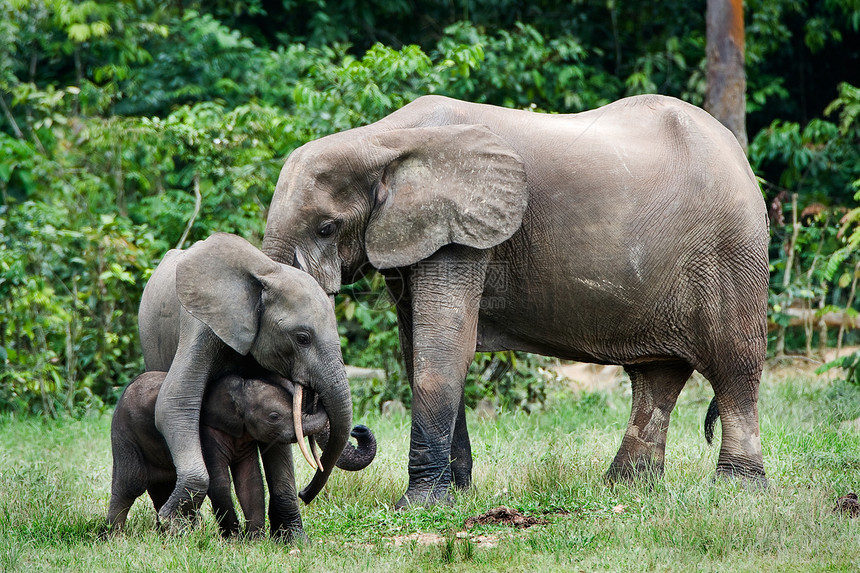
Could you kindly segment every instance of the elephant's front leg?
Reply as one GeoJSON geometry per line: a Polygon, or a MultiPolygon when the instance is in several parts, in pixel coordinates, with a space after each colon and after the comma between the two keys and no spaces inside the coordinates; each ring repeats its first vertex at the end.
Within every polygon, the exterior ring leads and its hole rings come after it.
{"type": "Polygon", "coordinates": [[[413,403],[409,466],[409,485],[397,508],[412,504],[425,505],[449,499],[456,466],[456,484],[466,486],[470,480],[471,456],[462,401],[466,372],[475,352],[479,307],[488,256],[486,252],[458,246],[448,246],[437,252],[434,256],[415,265],[408,278],[411,297],[411,312],[412,339],[411,350],[413,403]]]}
{"type": "Polygon", "coordinates": [[[207,493],[209,482],[209,477],[202,452],[200,438],[200,412],[204,390],[209,377],[212,353],[190,341],[181,340],[177,355],[164,381],[156,402],[155,416],[156,426],[164,437],[170,451],[176,471],[176,485],[171,495],[159,511],[159,515],[167,524],[172,524],[176,518],[194,518],[207,493]]]}
{"type": "Polygon", "coordinates": [[[262,460],[270,497],[269,506],[269,518],[272,537],[276,538],[287,543],[304,542],[308,540],[304,531],[299,508],[295,480],[291,444],[272,443],[261,447],[262,460]]]}

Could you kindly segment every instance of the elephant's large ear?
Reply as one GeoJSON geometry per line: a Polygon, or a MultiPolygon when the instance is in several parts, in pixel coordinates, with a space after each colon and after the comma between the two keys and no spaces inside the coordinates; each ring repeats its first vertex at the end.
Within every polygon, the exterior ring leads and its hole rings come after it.
{"type": "Polygon", "coordinates": [[[528,199],[526,176],[522,160],[506,142],[487,128],[479,125],[452,125],[394,130],[376,135],[377,145],[389,149],[396,157],[384,169],[376,191],[378,205],[364,234],[369,261],[378,269],[407,266],[429,256],[444,245],[455,243],[481,249],[489,248],[506,240],[520,227],[528,199]]]}
{"type": "Polygon", "coordinates": [[[176,272],[176,288],[179,301],[188,312],[210,327],[217,336],[238,353],[245,355],[249,352],[259,330],[260,304],[263,286],[259,278],[278,271],[279,266],[246,240],[238,236],[224,233],[217,233],[189,248],[178,262],[176,272]]]}

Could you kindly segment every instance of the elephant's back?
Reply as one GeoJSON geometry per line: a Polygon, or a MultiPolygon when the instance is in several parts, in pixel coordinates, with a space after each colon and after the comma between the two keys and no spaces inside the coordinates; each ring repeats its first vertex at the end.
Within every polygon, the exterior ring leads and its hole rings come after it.
{"type": "Polygon", "coordinates": [[[506,137],[517,145],[525,162],[530,195],[528,215],[523,224],[525,234],[533,236],[541,230],[607,256],[614,253],[624,261],[636,260],[646,248],[659,259],[660,253],[677,253],[678,245],[707,243],[707,235],[718,231],[724,243],[734,241],[765,250],[767,242],[767,215],[763,197],[745,154],[731,132],[702,109],[672,97],[651,95],[623,99],[595,110],[569,115],[524,114],[531,128],[523,131],[541,136],[517,138],[512,131],[506,137]],[[632,244],[639,253],[629,253],[632,244]]]}

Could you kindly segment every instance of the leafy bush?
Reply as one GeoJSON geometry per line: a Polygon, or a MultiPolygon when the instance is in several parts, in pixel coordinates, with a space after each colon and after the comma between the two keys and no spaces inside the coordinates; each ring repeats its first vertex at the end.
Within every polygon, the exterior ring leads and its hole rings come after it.
{"type": "MultiPolygon", "coordinates": [[[[285,155],[308,140],[377,120],[423,94],[433,93],[498,105],[571,113],[636,93],[658,91],[700,103],[704,89],[702,13],[677,3],[629,2],[471,3],[464,8],[420,1],[413,8],[401,2],[295,2],[282,6],[257,0],[173,3],[54,0],[0,0],[0,404],[0,408],[54,415],[109,404],[119,387],[142,368],[135,335],[137,302],[147,274],[168,248],[187,245],[217,230],[237,233],[259,243],[275,181],[285,155]]],[[[855,0],[806,5],[784,0],[751,1],[747,42],[750,124],[763,128],[750,147],[751,159],[773,207],[772,317],[785,321],[784,309],[799,301],[816,309],[853,308],[860,260],[856,227],[858,180],[857,89],[845,83],[828,111],[839,114],[839,122],[821,114],[835,92],[839,53],[857,54],[846,38],[860,31],[855,0]],[[796,204],[797,226],[792,225],[791,205],[796,204]]],[[[409,402],[409,389],[399,359],[396,320],[392,309],[372,310],[356,302],[359,296],[383,297],[381,279],[373,278],[344,290],[337,308],[347,361],[386,369],[388,383],[357,390],[357,402],[371,408],[394,396],[409,402]]],[[[544,400],[545,382],[540,358],[518,354],[478,355],[467,380],[467,402],[490,396],[505,407],[532,407],[544,400]]]]}
{"type": "MultiPolygon", "coordinates": [[[[860,196],[860,160],[860,139],[857,126],[857,89],[843,83],[838,98],[827,107],[826,113],[840,112],[838,123],[822,119],[813,120],[803,127],[794,122],[776,122],[756,135],[749,148],[750,158],[754,171],[765,176],[764,190],[770,204],[772,237],[771,252],[771,319],[784,327],[789,317],[784,313],[792,306],[815,310],[818,315],[834,311],[855,315],[857,279],[860,274],[859,234],[852,229],[860,217],[858,208],[849,208],[860,196]]],[[[807,332],[805,339],[808,351],[812,342],[812,332],[807,332]]],[[[819,334],[819,345],[824,346],[828,341],[819,334]]],[[[777,350],[782,351],[785,343],[777,341],[777,350]]]]}

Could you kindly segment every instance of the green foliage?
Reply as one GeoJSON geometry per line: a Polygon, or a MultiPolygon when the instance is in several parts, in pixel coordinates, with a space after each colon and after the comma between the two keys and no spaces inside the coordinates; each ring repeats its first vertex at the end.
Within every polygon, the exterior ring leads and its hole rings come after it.
{"type": "Polygon", "coordinates": [[[188,10],[181,17],[169,21],[163,37],[154,37],[149,48],[156,56],[148,66],[132,68],[119,86],[124,96],[116,105],[116,113],[133,115],[166,114],[173,107],[180,104],[214,100],[227,102],[233,107],[247,100],[251,94],[248,87],[253,87],[252,76],[262,64],[265,54],[255,47],[251,40],[224,26],[211,15],[188,10]]]}
{"type": "Polygon", "coordinates": [[[581,111],[610,102],[621,90],[617,78],[587,64],[588,50],[574,37],[567,36],[548,39],[532,26],[517,23],[512,30],[501,30],[493,35],[488,35],[469,23],[463,22],[449,27],[436,48],[441,55],[457,54],[458,46],[478,46],[481,51],[468,60],[469,66],[462,65],[456,69],[457,73],[447,85],[441,86],[440,93],[458,98],[510,107],[539,109],[561,112],[581,111]]]}
{"type": "MultiPolygon", "coordinates": [[[[844,83],[839,86],[839,97],[825,110],[828,114],[839,110],[839,120],[838,131],[834,136],[834,140],[844,142],[849,148],[847,163],[840,166],[841,176],[849,180],[854,193],[855,202],[860,201],[860,89],[844,83]]],[[[845,285],[850,281],[856,286],[860,269],[860,231],[860,206],[855,206],[846,212],[840,220],[841,227],[839,233],[842,240],[841,246],[830,255],[825,272],[829,280],[833,279],[839,272],[839,285],[845,285]],[[853,272],[849,272],[853,265],[853,272]]],[[[860,385],[860,350],[849,355],[837,359],[822,367],[822,372],[838,366],[845,371],[846,379],[860,385]]],[[[853,306],[845,310],[850,313],[852,320],[856,320],[858,313],[853,306]]]]}
{"type": "Polygon", "coordinates": [[[555,383],[555,379],[546,369],[549,359],[524,353],[508,351],[493,353],[478,353],[470,367],[466,380],[465,394],[466,406],[473,407],[482,399],[487,399],[504,410],[532,412],[542,410],[555,383]]]}
{"type": "MultiPolygon", "coordinates": [[[[847,317],[855,316],[857,278],[860,273],[860,233],[855,232],[860,210],[852,206],[856,200],[855,195],[860,188],[860,140],[857,127],[857,89],[843,83],[836,99],[823,112],[829,116],[839,110],[839,123],[817,118],[802,126],[798,123],[777,121],[758,133],[750,145],[749,154],[753,169],[759,174],[771,174],[774,179],[764,181],[764,191],[770,202],[772,229],[771,266],[772,270],[771,319],[782,327],[788,325],[788,308],[817,309],[817,315],[832,311],[843,312],[847,317]]],[[[811,342],[807,333],[807,351],[811,342]]]]}
{"type": "Polygon", "coordinates": [[[395,309],[385,290],[384,278],[375,272],[352,285],[344,286],[337,298],[336,312],[341,333],[344,361],[355,366],[383,369],[385,377],[368,379],[352,386],[353,402],[359,412],[378,412],[387,400],[399,400],[407,407],[411,407],[411,392],[399,349],[399,334],[395,309]]]}
{"type": "Polygon", "coordinates": [[[798,123],[777,121],[757,135],[750,147],[750,161],[763,172],[771,170],[775,162],[782,168],[776,185],[782,188],[795,190],[802,194],[806,203],[817,202],[839,205],[844,205],[852,198],[854,181],[860,176],[860,153],[855,144],[856,140],[846,132],[842,132],[837,124],[821,119],[814,119],[802,128],[798,123]]]}
{"type": "Polygon", "coordinates": [[[118,387],[142,368],[136,336],[136,305],[129,303],[129,298],[138,299],[143,283],[141,278],[152,265],[149,253],[155,240],[148,227],[134,225],[124,218],[106,215],[71,228],[67,223],[80,217],[66,206],[73,203],[74,197],[68,197],[69,203],[24,202],[0,227],[0,298],[4,306],[0,323],[0,358],[4,359],[0,373],[0,405],[19,411],[34,411],[54,415],[61,411],[76,413],[82,408],[100,407],[104,399],[115,397],[118,387]]]}
{"type": "Polygon", "coordinates": [[[306,120],[305,133],[318,136],[370,123],[403,106],[426,90],[426,76],[433,71],[432,61],[416,46],[406,46],[400,51],[377,44],[369,49],[360,60],[348,54],[344,46],[312,51],[317,63],[308,70],[307,76],[298,82],[293,93],[296,109],[296,116],[306,120]]]}
{"type": "MultiPolygon", "coordinates": [[[[141,367],[135,332],[136,305],[147,274],[169,247],[184,246],[217,230],[238,233],[258,243],[275,181],[285,155],[308,140],[377,120],[423,94],[432,93],[498,105],[555,112],[577,112],[635,93],[658,91],[701,103],[704,85],[704,7],[639,1],[470,2],[459,6],[429,2],[329,0],[176,2],[87,0],[0,0],[0,296],[4,306],[0,328],[0,408],[52,414],[102,406],[141,367]]],[[[840,309],[847,305],[858,259],[856,225],[858,97],[856,83],[836,65],[857,55],[850,40],[860,31],[855,0],[806,4],[780,0],[756,0],[748,4],[747,48],[751,134],[763,127],[750,148],[752,162],[779,217],[774,219],[772,316],[778,321],[793,302],[840,309]],[[790,193],[798,193],[798,215],[817,202],[824,207],[802,218],[790,262],[785,247],[794,234],[784,221],[790,193]]],[[[409,390],[400,360],[394,310],[372,309],[356,300],[384,296],[379,277],[344,290],[337,307],[348,362],[385,369],[388,379],[357,390],[357,402],[372,410],[391,397],[409,402],[409,390]]],[[[478,355],[466,385],[469,405],[487,396],[503,407],[532,409],[547,399],[542,359],[519,354],[478,355]]]]}

